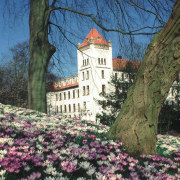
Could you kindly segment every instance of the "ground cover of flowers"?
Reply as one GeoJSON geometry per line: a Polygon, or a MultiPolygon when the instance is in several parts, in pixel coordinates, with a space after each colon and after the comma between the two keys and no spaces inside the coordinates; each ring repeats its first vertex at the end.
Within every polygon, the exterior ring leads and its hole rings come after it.
{"type": "Polygon", "coordinates": [[[180,179],[180,170],[179,166],[180,158],[180,151],[179,147],[180,143],[180,138],[162,135],[158,135],[158,140],[157,149],[160,155],[142,155],[137,159],[134,158],[127,154],[123,147],[122,143],[118,141],[107,139],[105,135],[109,128],[109,127],[88,122],[73,118],[70,119],[58,116],[52,116],[27,109],[19,108],[7,105],[0,104],[0,179],[12,180],[15,179],[27,180],[40,179],[52,180],[75,179],[81,180],[86,179],[91,179],[104,180],[109,179],[113,180],[130,179],[180,179]]]}

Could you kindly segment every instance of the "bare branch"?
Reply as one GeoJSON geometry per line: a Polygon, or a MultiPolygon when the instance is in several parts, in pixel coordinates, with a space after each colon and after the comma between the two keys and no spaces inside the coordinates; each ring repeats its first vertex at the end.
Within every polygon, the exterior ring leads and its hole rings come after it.
{"type": "MultiPolygon", "coordinates": [[[[132,0],[131,1],[131,2],[133,5],[146,12],[152,14],[157,18],[160,23],[165,25],[166,24],[163,20],[159,18],[158,14],[154,13],[154,12],[144,8],[141,6],[137,4],[132,0]]],[[[152,5],[152,4],[151,3],[151,5],[152,5]]],[[[153,7],[154,7],[154,6],[153,5],[153,7]]],[[[155,9],[156,11],[156,8],[155,9]]]]}
{"type": "Polygon", "coordinates": [[[133,33],[144,29],[155,28],[160,28],[158,27],[145,27],[135,30],[127,32],[126,32],[122,30],[114,29],[110,29],[105,27],[100,23],[99,23],[93,15],[94,14],[90,14],[74,10],[69,8],[63,7],[54,7],[56,8],[51,8],[50,11],[59,10],[64,10],[74,13],[84,16],[88,17],[98,26],[102,29],[109,32],[111,31],[112,32],[118,32],[125,35],[149,35],[156,34],[156,32],[149,33],[147,32],[148,33],[141,32],[137,33],[133,33]]]}
{"type": "Polygon", "coordinates": [[[55,6],[55,4],[57,0],[53,0],[52,5],[51,3],[50,9],[54,8],[55,6]]]}

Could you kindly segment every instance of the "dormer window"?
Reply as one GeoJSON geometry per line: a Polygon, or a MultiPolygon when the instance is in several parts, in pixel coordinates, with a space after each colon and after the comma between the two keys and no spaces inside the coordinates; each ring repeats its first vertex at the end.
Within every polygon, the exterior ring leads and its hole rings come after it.
{"type": "Polygon", "coordinates": [[[102,39],[99,37],[97,37],[97,40],[100,41],[102,39]]]}
{"type": "Polygon", "coordinates": [[[89,38],[86,38],[86,42],[89,42],[89,38]]]}
{"type": "Polygon", "coordinates": [[[76,83],[75,82],[75,78],[72,79],[72,84],[76,83]]]}
{"type": "Polygon", "coordinates": [[[68,84],[66,85],[70,85],[70,79],[67,79],[66,83],[68,84]]]}
{"type": "Polygon", "coordinates": [[[55,88],[58,88],[58,83],[55,83],[55,88]]]}

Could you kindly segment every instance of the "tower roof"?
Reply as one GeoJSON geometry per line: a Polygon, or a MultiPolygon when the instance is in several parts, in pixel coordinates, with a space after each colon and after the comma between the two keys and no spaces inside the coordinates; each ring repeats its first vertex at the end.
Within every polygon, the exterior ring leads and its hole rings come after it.
{"type": "Polygon", "coordinates": [[[107,47],[108,44],[105,39],[101,36],[97,30],[93,28],[92,30],[91,28],[91,30],[83,42],[80,47],[83,47],[89,44],[90,44],[90,43],[92,39],[95,44],[106,45],[107,47]]]}

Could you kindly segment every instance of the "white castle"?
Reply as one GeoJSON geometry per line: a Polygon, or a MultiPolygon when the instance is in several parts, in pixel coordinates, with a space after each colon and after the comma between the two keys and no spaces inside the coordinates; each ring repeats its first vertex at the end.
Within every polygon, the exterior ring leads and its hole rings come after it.
{"type": "MultiPolygon", "coordinates": [[[[47,113],[53,113],[62,114],[68,117],[79,117],[82,119],[87,120],[96,121],[96,114],[100,113],[104,110],[101,106],[97,104],[97,100],[103,100],[99,93],[109,93],[115,90],[108,83],[113,75],[123,81],[128,81],[128,74],[122,70],[126,67],[128,62],[131,62],[134,66],[139,67],[141,62],[125,60],[120,57],[116,58],[112,58],[112,45],[110,41],[107,42],[98,32],[96,29],[92,29],[88,35],[85,39],[82,44],[78,43],[77,52],[78,72],[76,76],[71,77],[64,79],[59,80],[58,82],[54,82],[51,91],[47,92],[47,113]]],[[[173,100],[174,96],[171,88],[167,99],[171,101],[173,100]]]]}
{"type": "MultiPolygon", "coordinates": [[[[110,41],[107,42],[98,32],[96,29],[92,29],[88,35],[85,39],[81,45],[79,42],[77,49],[77,53],[78,71],[77,75],[69,78],[63,79],[57,82],[53,82],[53,89],[49,92],[47,92],[47,113],[53,113],[62,114],[68,117],[81,117],[81,119],[96,121],[96,114],[102,112],[103,108],[97,104],[97,100],[103,99],[102,98],[99,93],[108,93],[113,90],[108,83],[112,75],[118,78],[121,78],[121,81],[128,80],[128,74],[122,71],[125,67],[129,60],[125,60],[121,58],[112,58],[112,45],[110,41]]],[[[135,61],[131,61],[135,66],[139,66],[140,62],[135,61]]]]}

